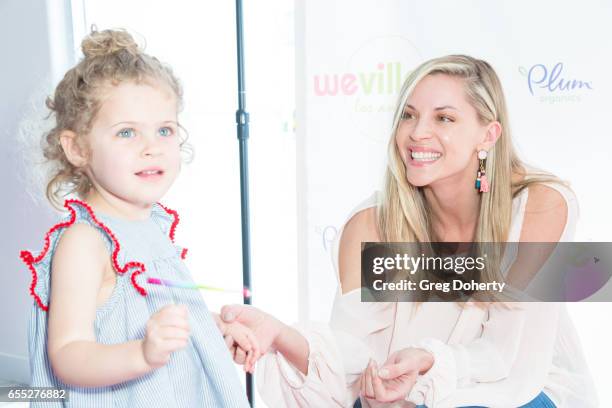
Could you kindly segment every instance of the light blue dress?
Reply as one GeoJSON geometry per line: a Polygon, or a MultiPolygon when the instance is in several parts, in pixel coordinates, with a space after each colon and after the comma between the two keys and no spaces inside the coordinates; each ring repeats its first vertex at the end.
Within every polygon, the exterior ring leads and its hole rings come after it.
{"type": "MultiPolygon", "coordinates": [[[[45,403],[32,403],[31,407],[248,407],[246,395],[228,351],[199,291],[147,284],[147,277],[193,282],[192,277],[182,260],[183,250],[173,244],[174,230],[178,222],[178,214],[155,203],[150,219],[139,221],[128,221],[93,213],[84,202],[68,199],[66,205],[72,214],[48,232],[47,246],[37,255],[23,250],[21,257],[36,278],[36,284],[30,289],[34,300],[29,329],[29,349],[32,386],[48,386],[69,389],[69,402],[45,403]],[[116,286],[106,303],[97,309],[94,325],[98,343],[113,344],[144,338],[146,323],[150,316],[166,305],[174,303],[186,304],[189,309],[191,332],[190,342],[185,349],[174,352],[166,365],[136,379],[107,387],[87,388],[68,386],[54,376],[47,354],[47,309],[49,299],[51,262],[59,237],[71,223],[85,223],[99,230],[107,245],[117,273],[116,286]],[[133,274],[141,268],[140,263],[144,266],[144,272],[133,274]]],[[[87,265],[83,265],[83,273],[87,273],[87,265]]]]}

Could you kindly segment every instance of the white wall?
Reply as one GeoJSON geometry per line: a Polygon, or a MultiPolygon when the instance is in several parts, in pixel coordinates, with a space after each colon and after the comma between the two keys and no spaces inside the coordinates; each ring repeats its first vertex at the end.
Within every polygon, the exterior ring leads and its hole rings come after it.
{"type": "MultiPolygon", "coordinates": [[[[31,118],[43,118],[44,99],[33,100],[33,95],[44,96],[48,93],[57,61],[69,57],[57,50],[53,55],[50,49],[49,32],[55,32],[54,43],[61,49],[61,42],[66,41],[66,27],[55,27],[50,25],[48,3],[42,0],[5,0],[0,3],[0,53],[3,57],[2,74],[0,78],[0,94],[2,98],[0,109],[1,130],[0,167],[1,193],[0,208],[2,232],[0,236],[0,379],[29,383],[29,374],[27,344],[27,326],[31,302],[29,294],[30,275],[19,258],[19,251],[26,248],[35,249],[41,248],[43,235],[55,218],[45,203],[36,204],[24,189],[25,161],[18,134],[24,116],[35,112],[31,118]]],[[[65,6],[64,1],[55,1],[53,13],[62,13],[65,6]]]]}

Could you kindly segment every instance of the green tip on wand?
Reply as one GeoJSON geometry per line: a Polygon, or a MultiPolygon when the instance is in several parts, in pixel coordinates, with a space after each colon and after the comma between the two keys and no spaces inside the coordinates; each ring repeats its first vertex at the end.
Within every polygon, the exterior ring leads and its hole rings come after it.
{"type": "Polygon", "coordinates": [[[147,283],[156,285],[160,285],[169,287],[185,289],[197,289],[230,293],[241,293],[244,297],[251,298],[251,291],[246,287],[241,290],[235,290],[216,287],[188,282],[183,282],[163,279],[157,278],[147,278],[147,283]]]}

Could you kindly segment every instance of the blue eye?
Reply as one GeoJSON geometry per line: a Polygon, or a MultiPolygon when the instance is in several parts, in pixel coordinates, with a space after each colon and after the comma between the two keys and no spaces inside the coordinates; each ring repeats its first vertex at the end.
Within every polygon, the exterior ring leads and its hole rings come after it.
{"type": "Polygon", "coordinates": [[[174,133],[172,128],[168,127],[163,127],[159,129],[159,133],[161,136],[166,137],[170,136],[174,133]]]}
{"type": "Polygon", "coordinates": [[[129,138],[133,136],[134,136],[134,129],[130,128],[126,128],[121,130],[116,135],[122,138],[129,138]]]}

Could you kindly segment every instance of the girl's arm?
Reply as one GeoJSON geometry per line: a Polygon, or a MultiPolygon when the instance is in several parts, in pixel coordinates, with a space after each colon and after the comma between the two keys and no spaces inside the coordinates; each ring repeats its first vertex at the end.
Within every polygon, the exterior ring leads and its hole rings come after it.
{"type": "Polygon", "coordinates": [[[186,322],[186,310],[178,306],[166,307],[152,317],[147,326],[147,337],[143,340],[136,340],[124,343],[108,345],[97,343],[94,331],[94,323],[99,293],[102,286],[105,268],[111,268],[108,252],[100,235],[94,228],[84,224],[76,224],[65,232],[59,242],[52,260],[51,295],[49,305],[48,337],[47,350],[53,371],[60,380],[67,384],[84,387],[102,387],[130,380],[141,376],[166,363],[171,351],[186,346],[189,327],[186,322]]]}
{"type": "Polygon", "coordinates": [[[143,350],[143,339],[120,344],[106,345],[97,343],[94,332],[94,321],[96,313],[98,293],[102,285],[105,268],[110,266],[108,253],[101,236],[94,228],[84,224],[76,224],[65,231],[58,244],[52,260],[52,270],[50,303],[48,322],[48,353],[50,362],[55,375],[66,384],[88,387],[106,386],[136,378],[152,370],[151,365],[145,360],[143,350]]]}

